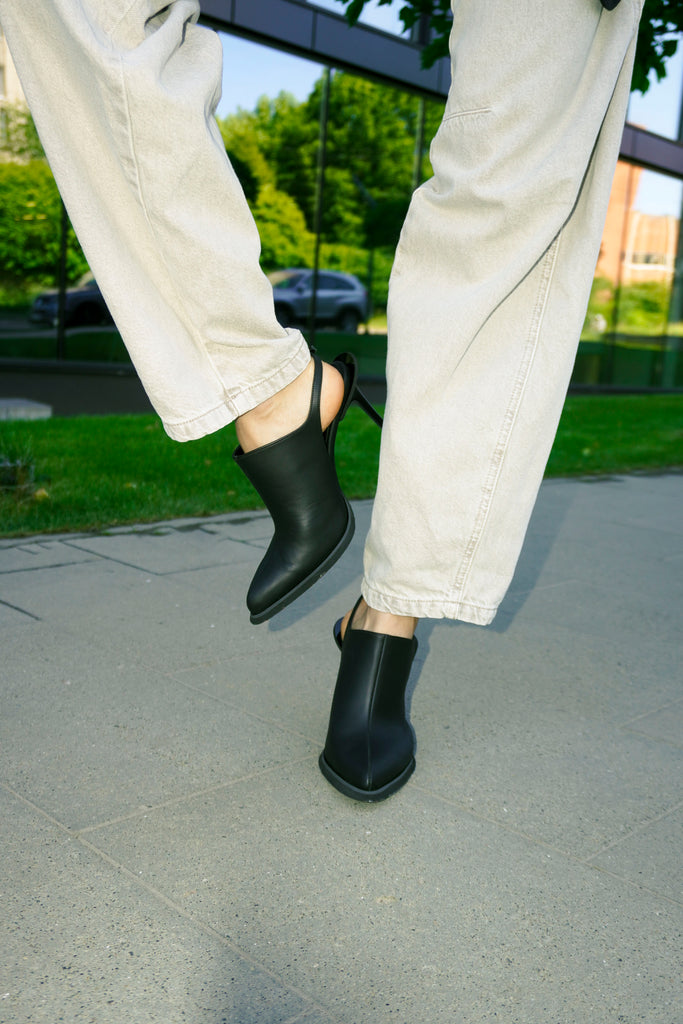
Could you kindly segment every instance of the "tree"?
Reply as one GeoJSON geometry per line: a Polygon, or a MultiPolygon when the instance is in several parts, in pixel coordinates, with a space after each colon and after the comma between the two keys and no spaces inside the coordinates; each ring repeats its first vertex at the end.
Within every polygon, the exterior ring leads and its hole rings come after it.
{"type": "Polygon", "coordinates": [[[645,14],[640,23],[632,85],[632,89],[645,93],[650,86],[650,73],[653,72],[658,82],[666,76],[666,60],[675,54],[683,27],[683,0],[646,0],[645,14]],[[672,38],[672,34],[677,34],[678,38],[672,38]]]}
{"type": "MultiPolygon", "coordinates": [[[[33,160],[26,163],[10,162],[0,163],[0,279],[4,285],[22,286],[28,281],[43,285],[54,285],[59,261],[62,213],[61,200],[50,169],[45,160],[33,160]]],[[[69,280],[75,280],[87,270],[87,264],[71,227],[68,234],[67,271],[69,280]]]]}
{"type": "Polygon", "coordinates": [[[261,265],[267,270],[297,266],[310,266],[313,258],[314,238],[307,229],[303,215],[297,205],[291,197],[277,190],[271,185],[264,185],[252,210],[258,228],[261,241],[261,265]]]}
{"type": "MultiPolygon", "coordinates": [[[[665,61],[677,51],[678,39],[672,37],[683,32],[683,0],[647,0],[639,32],[632,85],[632,89],[645,93],[650,85],[650,71],[659,80],[666,76],[665,61]]],[[[399,15],[406,29],[412,28],[423,15],[428,18],[432,33],[432,40],[423,48],[422,61],[424,67],[430,67],[438,59],[448,55],[448,37],[451,23],[450,0],[401,0],[402,4],[399,15]]],[[[350,24],[356,23],[368,0],[337,0],[346,6],[346,17],[350,24]]],[[[378,6],[388,6],[395,0],[377,0],[378,6]]]]}
{"type": "MultiPolygon", "coordinates": [[[[359,247],[370,244],[371,210],[381,203],[388,209],[406,205],[412,187],[415,140],[420,101],[414,95],[341,72],[334,73],[330,85],[324,209],[321,233],[325,241],[359,247]]],[[[307,100],[300,103],[284,92],[273,100],[262,96],[252,114],[242,111],[221,121],[221,129],[228,151],[247,164],[263,186],[267,183],[291,197],[304,214],[309,231],[314,226],[320,109],[322,83],[320,79],[307,100]]],[[[426,104],[426,136],[434,135],[442,113],[442,104],[432,100],[426,104]]],[[[423,177],[429,174],[426,158],[423,177]]]]}
{"type": "Polygon", "coordinates": [[[258,128],[254,114],[241,110],[235,114],[218,122],[222,137],[230,159],[249,201],[256,199],[259,189],[267,185],[275,185],[275,175],[264,154],[266,143],[262,132],[258,128]]]}

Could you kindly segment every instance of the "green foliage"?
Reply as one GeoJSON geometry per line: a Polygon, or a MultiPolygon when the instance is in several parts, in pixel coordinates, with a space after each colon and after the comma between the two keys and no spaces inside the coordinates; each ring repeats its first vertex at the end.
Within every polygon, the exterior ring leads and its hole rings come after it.
{"type": "MultiPolygon", "coordinates": [[[[683,0],[647,0],[640,26],[632,85],[632,89],[645,93],[649,88],[651,71],[659,81],[666,75],[665,63],[676,51],[680,35],[683,30],[683,0]]],[[[412,28],[422,16],[427,16],[432,33],[432,40],[422,49],[422,63],[424,67],[431,67],[436,60],[448,55],[448,37],[451,25],[450,0],[401,0],[402,6],[398,14],[407,30],[412,28]]],[[[356,23],[368,0],[337,0],[346,6],[345,14],[350,24],[356,23]]],[[[395,0],[377,0],[378,6],[389,6],[395,0]]]]}
{"type": "MultiPolygon", "coordinates": [[[[330,80],[328,134],[321,239],[321,266],[355,274],[370,288],[374,307],[385,307],[393,255],[412,190],[419,102],[415,96],[337,71],[330,80]]],[[[262,265],[268,271],[289,266],[312,266],[314,249],[314,227],[322,77],[307,100],[301,103],[285,92],[272,99],[261,97],[252,113],[241,110],[219,122],[222,135],[240,180],[251,190],[246,193],[262,238],[262,265]]],[[[442,103],[425,103],[425,139],[434,135],[442,114],[442,103]]],[[[430,173],[428,157],[423,158],[422,177],[430,173]]]]}
{"type": "Polygon", "coordinates": [[[257,197],[259,189],[259,183],[255,173],[252,170],[250,164],[234,154],[228,151],[228,156],[233,169],[238,177],[243,191],[248,202],[253,202],[257,197]]]}
{"type": "MultiPolygon", "coordinates": [[[[0,279],[6,287],[14,283],[20,286],[29,281],[43,285],[54,284],[57,272],[60,248],[62,208],[59,194],[50,169],[44,160],[33,160],[26,163],[0,163],[0,279]]],[[[87,264],[73,232],[69,228],[67,260],[67,274],[70,281],[77,280],[87,269],[87,264]]]]}
{"type": "Polygon", "coordinates": [[[663,281],[653,281],[632,284],[622,288],[618,297],[618,329],[632,332],[637,331],[648,334],[664,332],[668,321],[668,309],[670,293],[670,285],[663,281]]]}
{"type": "MultiPolygon", "coordinates": [[[[424,15],[429,19],[429,26],[432,31],[432,39],[422,49],[422,63],[425,68],[431,67],[437,60],[448,55],[448,39],[451,23],[451,11],[450,0],[402,0],[403,6],[398,13],[406,29],[412,29],[424,15]]],[[[368,0],[337,0],[346,5],[346,16],[350,24],[356,24],[368,0]]],[[[394,0],[377,0],[377,6],[390,6],[394,0]]]]}
{"type": "Polygon", "coordinates": [[[252,208],[261,239],[261,262],[264,269],[271,270],[294,266],[311,266],[313,259],[314,237],[307,229],[303,215],[296,203],[290,196],[277,190],[271,185],[265,185],[260,191],[257,201],[252,208]]]}
{"type": "Polygon", "coordinates": [[[374,204],[368,208],[366,215],[366,232],[367,244],[371,247],[396,247],[409,205],[409,196],[399,198],[395,197],[378,197],[374,204]]]}
{"type": "Polygon", "coordinates": [[[582,336],[584,340],[597,340],[614,328],[614,321],[616,312],[616,331],[621,334],[634,334],[655,336],[667,333],[671,285],[665,281],[637,282],[617,288],[608,279],[596,277],[593,282],[586,320],[582,336]]]}
{"type": "MultiPolygon", "coordinates": [[[[325,241],[356,245],[386,244],[387,231],[377,240],[369,235],[377,230],[377,219],[367,213],[376,205],[383,202],[385,217],[395,221],[395,209],[405,209],[411,191],[419,100],[412,95],[337,71],[330,81],[328,133],[322,237],[325,241]]],[[[252,114],[242,111],[223,120],[220,127],[229,152],[247,164],[262,187],[268,183],[292,198],[303,213],[309,232],[314,224],[322,78],[306,101],[300,103],[285,92],[273,99],[261,98],[252,114]]],[[[425,136],[434,135],[442,113],[441,103],[427,102],[425,136]]],[[[429,175],[428,159],[423,160],[423,177],[429,175]]],[[[396,236],[395,223],[389,235],[396,236]]]]}
{"type": "Polygon", "coordinates": [[[218,122],[225,146],[248,199],[255,198],[259,188],[265,185],[275,183],[275,176],[264,154],[266,140],[258,130],[253,115],[240,110],[238,113],[218,122]],[[250,194],[252,183],[256,186],[253,196],[250,194]]]}
{"type": "Polygon", "coordinates": [[[612,325],[615,300],[615,291],[614,286],[608,278],[594,277],[584,327],[581,337],[585,340],[599,340],[612,325]]]}
{"type": "Polygon", "coordinates": [[[366,236],[363,204],[359,199],[358,188],[354,180],[352,168],[329,165],[326,169],[322,212],[321,237],[327,239],[336,239],[343,238],[346,244],[357,246],[364,246],[366,236]]]}
{"type": "Polygon", "coordinates": [[[645,93],[649,87],[652,75],[658,80],[664,79],[666,72],[666,60],[675,54],[683,27],[683,0],[647,0],[639,31],[632,85],[632,89],[645,93]]]}

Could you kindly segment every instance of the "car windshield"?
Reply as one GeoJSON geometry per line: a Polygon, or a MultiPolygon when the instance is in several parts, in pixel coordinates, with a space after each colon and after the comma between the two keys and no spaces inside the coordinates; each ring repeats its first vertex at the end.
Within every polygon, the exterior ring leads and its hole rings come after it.
{"type": "Polygon", "coordinates": [[[289,270],[285,270],[272,273],[268,276],[274,289],[282,289],[295,287],[303,277],[301,271],[289,270]]]}

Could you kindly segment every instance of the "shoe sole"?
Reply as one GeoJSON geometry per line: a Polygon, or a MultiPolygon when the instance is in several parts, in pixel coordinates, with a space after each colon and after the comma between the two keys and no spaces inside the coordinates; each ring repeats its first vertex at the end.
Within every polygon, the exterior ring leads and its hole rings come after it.
{"type": "Polygon", "coordinates": [[[364,802],[379,802],[389,797],[406,783],[415,770],[416,764],[414,756],[404,770],[395,778],[376,790],[366,790],[356,787],[349,783],[334,771],[327,762],[323,751],[319,758],[319,766],[323,775],[331,785],[344,795],[353,799],[364,802]]]}
{"type": "Polygon", "coordinates": [[[350,504],[344,499],[347,507],[348,517],[346,529],[341,539],[327,557],[306,577],[294,588],[267,608],[259,612],[250,614],[250,623],[259,624],[270,619],[285,608],[309,589],[335,564],[350,544],[355,531],[355,518],[350,504]]]}

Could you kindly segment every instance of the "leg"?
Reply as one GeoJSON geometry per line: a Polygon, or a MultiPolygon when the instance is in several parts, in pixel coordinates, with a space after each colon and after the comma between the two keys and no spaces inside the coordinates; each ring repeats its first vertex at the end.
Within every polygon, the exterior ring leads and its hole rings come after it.
{"type": "Polygon", "coordinates": [[[237,418],[238,463],[256,485],[275,521],[275,536],[246,598],[254,621],[264,621],[304,591],[340,556],[353,534],[353,516],[337,482],[329,434],[354,394],[355,380],[346,369],[313,363],[301,333],[283,329],[275,319],[272,289],[260,269],[258,233],[213,119],[221,75],[221,48],[215,33],[197,27],[198,0],[80,0],[38,0],[27,7],[21,0],[0,0],[0,16],[42,139],[83,247],[141,378],[170,436],[190,441],[237,418]]]}
{"type": "Polygon", "coordinates": [[[305,370],[310,356],[301,334],[281,328],[274,315],[272,289],[260,269],[258,233],[212,116],[220,95],[221,47],[216,33],[195,25],[200,10],[197,0],[134,0],[48,0],[0,0],[0,18],[44,145],[79,239],[146,389],[170,436],[185,441],[215,430],[276,394],[305,370]]]}
{"type": "Polygon", "coordinates": [[[357,799],[381,799],[402,786],[414,767],[403,699],[416,644],[406,646],[420,616],[459,618],[482,624],[490,622],[509,585],[556,429],[589,296],[626,109],[640,2],[624,0],[614,14],[603,14],[599,0],[572,0],[561,8],[535,1],[521,9],[503,1],[454,0],[453,81],[442,126],[431,148],[435,177],[415,193],[400,241],[391,281],[389,315],[388,401],[382,440],[379,484],[365,554],[364,598],[339,629],[342,652],[321,771],[338,790],[357,799]]]}
{"type": "Polygon", "coordinates": [[[443,123],[432,146],[434,177],[416,192],[402,234],[390,287],[388,393],[377,496],[365,557],[364,595],[371,607],[394,614],[459,618],[482,624],[490,622],[511,580],[562,408],[590,290],[627,103],[640,1],[624,0],[613,13],[604,11],[598,0],[571,0],[560,7],[538,1],[520,7],[499,0],[484,5],[465,0],[454,3],[453,82],[443,123]]]}

